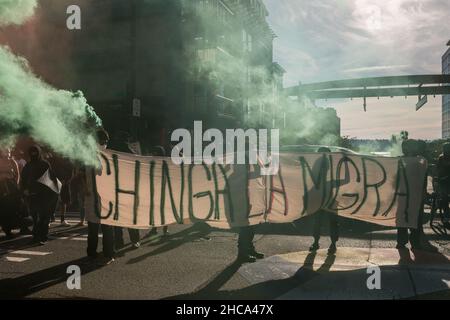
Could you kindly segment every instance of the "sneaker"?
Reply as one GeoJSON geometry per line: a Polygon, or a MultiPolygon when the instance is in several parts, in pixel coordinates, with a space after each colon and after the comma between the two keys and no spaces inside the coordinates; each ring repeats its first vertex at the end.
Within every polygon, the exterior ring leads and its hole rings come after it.
{"type": "Polygon", "coordinates": [[[138,249],[141,245],[141,243],[140,242],[136,242],[131,245],[136,249],[138,249]]]}
{"type": "Polygon", "coordinates": [[[85,226],[86,224],[86,222],[85,221],[81,221],[76,225],[79,226],[85,226]]]}
{"type": "Polygon", "coordinates": [[[103,266],[109,265],[115,261],[115,259],[113,258],[105,258],[102,262],[101,260],[101,265],[105,265],[103,266]]]}
{"type": "Polygon", "coordinates": [[[320,248],[319,244],[315,242],[316,243],[314,243],[310,246],[309,251],[312,252],[316,251],[320,248]]]}
{"type": "Polygon", "coordinates": [[[39,241],[39,244],[43,246],[44,245],[46,245],[47,241],[46,240],[43,240],[39,241]]]}
{"type": "Polygon", "coordinates": [[[249,254],[239,254],[237,260],[242,263],[252,263],[256,262],[257,258],[249,254]]]}
{"type": "Polygon", "coordinates": [[[257,259],[264,259],[265,255],[262,253],[256,252],[258,251],[253,251],[252,253],[251,251],[251,256],[255,257],[257,259]]]}
{"type": "Polygon", "coordinates": [[[70,224],[64,220],[65,221],[61,221],[60,225],[63,226],[68,226],[72,225],[70,224]]]}

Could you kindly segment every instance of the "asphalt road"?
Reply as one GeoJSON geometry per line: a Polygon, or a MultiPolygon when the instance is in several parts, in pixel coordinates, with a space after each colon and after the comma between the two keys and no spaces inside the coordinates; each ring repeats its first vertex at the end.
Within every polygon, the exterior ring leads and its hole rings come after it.
{"type": "MultiPolygon", "coordinates": [[[[260,298],[275,299],[291,289],[297,284],[290,281],[276,281],[268,283],[261,294],[261,288],[253,286],[238,271],[242,266],[235,261],[237,250],[237,236],[236,232],[213,229],[203,224],[180,226],[170,226],[170,235],[164,238],[159,235],[143,239],[140,249],[132,249],[129,245],[120,251],[115,262],[107,266],[99,266],[88,262],[86,258],[87,228],[75,226],[76,218],[70,220],[74,225],[65,228],[54,223],[51,227],[51,240],[44,246],[29,246],[30,236],[19,236],[11,240],[6,240],[4,234],[0,233],[0,298],[69,299],[247,299],[260,298]],[[81,290],[69,290],[66,283],[68,277],[67,268],[71,265],[81,266],[81,290]]],[[[257,249],[269,256],[307,250],[311,243],[311,218],[305,218],[295,224],[273,225],[264,225],[258,226],[255,242],[257,249]]],[[[338,246],[352,248],[394,248],[396,243],[395,230],[352,220],[340,218],[341,237],[338,246]]],[[[450,239],[436,234],[427,228],[427,239],[444,254],[450,255],[450,239]]],[[[449,291],[426,296],[422,298],[450,298],[449,291]]],[[[326,248],[330,242],[325,235],[321,241],[322,248],[326,248]]],[[[125,238],[128,244],[128,234],[124,232],[125,238]]],[[[141,236],[145,235],[146,231],[141,231],[141,236]]]]}

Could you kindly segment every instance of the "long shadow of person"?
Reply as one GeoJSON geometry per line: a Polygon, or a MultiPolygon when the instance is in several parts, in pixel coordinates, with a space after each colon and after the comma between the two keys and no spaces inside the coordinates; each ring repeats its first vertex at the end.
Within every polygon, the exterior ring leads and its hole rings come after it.
{"type": "Polygon", "coordinates": [[[222,299],[246,299],[267,300],[274,299],[291,290],[311,280],[320,274],[327,273],[335,262],[335,256],[329,256],[325,261],[321,267],[314,271],[314,263],[316,256],[316,252],[311,252],[306,257],[303,264],[294,275],[288,278],[280,280],[271,280],[256,284],[242,289],[234,290],[229,290],[219,291],[236,273],[243,264],[238,259],[231,264],[206,284],[196,291],[192,293],[169,297],[168,300],[174,299],[199,300],[222,299]]]}
{"type": "MultiPolygon", "coordinates": [[[[173,250],[182,245],[199,239],[203,239],[207,237],[211,232],[211,227],[205,223],[201,222],[197,222],[187,229],[163,238],[163,242],[167,242],[164,245],[152,251],[137,257],[130,259],[126,264],[132,264],[141,262],[150,257],[167,252],[173,250]]],[[[143,244],[150,242],[148,246],[158,245],[161,242],[153,242],[150,240],[143,244]]],[[[121,250],[119,254],[123,254],[128,251],[131,251],[132,249],[121,250]]]]}
{"type": "MultiPolygon", "coordinates": [[[[323,154],[323,156],[315,161],[313,166],[312,173],[314,175],[318,175],[319,185],[324,184],[322,187],[324,191],[323,197],[328,194],[321,208],[313,215],[313,235],[314,241],[309,250],[312,252],[317,250],[320,248],[319,243],[321,235],[321,230],[324,219],[328,220],[329,226],[329,232],[331,243],[327,254],[334,255],[337,250],[336,244],[339,238],[339,228],[338,211],[349,208],[340,208],[340,204],[337,200],[337,194],[333,195],[333,190],[338,189],[350,182],[350,175],[348,161],[352,161],[344,154],[343,156],[344,170],[344,177],[342,180],[340,176],[336,176],[334,180],[328,176],[328,173],[332,175],[330,161],[334,161],[326,156],[332,151],[328,148],[323,147],[318,149],[318,152],[323,154]],[[321,177],[325,174],[324,178],[321,177]]],[[[308,191],[307,196],[313,191],[318,189],[315,186],[308,191]]],[[[339,171],[336,175],[340,175],[339,171]]]]}
{"type": "Polygon", "coordinates": [[[75,260],[32,273],[15,278],[9,278],[0,280],[0,299],[20,299],[60,283],[66,282],[68,277],[67,268],[72,265],[80,266],[81,272],[81,276],[102,268],[103,266],[96,264],[88,263],[89,261],[87,257],[75,260]]]}

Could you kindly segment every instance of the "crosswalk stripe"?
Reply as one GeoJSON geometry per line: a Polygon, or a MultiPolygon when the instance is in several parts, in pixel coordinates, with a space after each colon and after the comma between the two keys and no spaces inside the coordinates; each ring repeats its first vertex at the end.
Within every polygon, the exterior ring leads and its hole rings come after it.
{"type": "Polygon", "coordinates": [[[74,238],[69,238],[69,240],[82,241],[87,241],[87,238],[79,237],[72,237],[74,238]]]}
{"type": "Polygon", "coordinates": [[[18,250],[17,251],[13,251],[9,252],[12,254],[23,255],[42,256],[43,256],[51,254],[51,252],[46,252],[34,251],[18,250]]]}
{"type": "Polygon", "coordinates": [[[6,259],[7,261],[12,262],[23,262],[28,260],[31,258],[15,257],[11,257],[7,256],[6,259]]]}

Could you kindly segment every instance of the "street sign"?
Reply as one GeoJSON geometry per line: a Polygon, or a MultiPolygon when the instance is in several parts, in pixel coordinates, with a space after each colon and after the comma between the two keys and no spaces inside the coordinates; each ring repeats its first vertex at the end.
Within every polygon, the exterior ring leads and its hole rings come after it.
{"type": "Polygon", "coordinates": [[[419,100],[417,104],[416,105],[416,111],[417,111],[423,107],[428,101],[427,95],[426,95],[422,97],[419,96],[419,100]]]}

